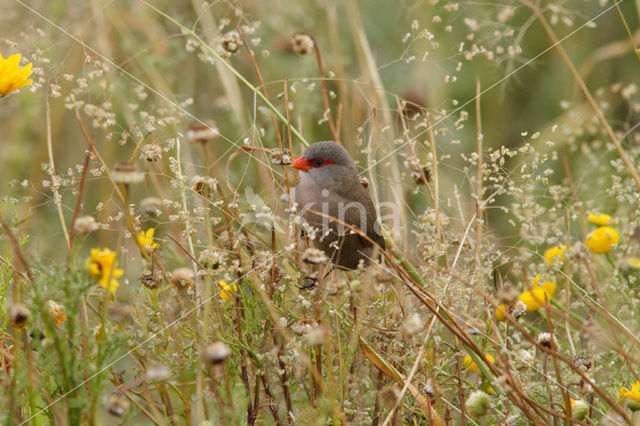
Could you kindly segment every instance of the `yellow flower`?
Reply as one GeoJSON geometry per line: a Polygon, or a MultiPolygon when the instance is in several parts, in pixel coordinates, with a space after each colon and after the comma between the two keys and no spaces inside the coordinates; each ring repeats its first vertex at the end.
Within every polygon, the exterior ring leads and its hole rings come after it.
{"type": "Polygon", "coordinates": [[[55,322],[56,328],[65,321],[67,317],[65,313],[65,307],[62,305],[55,302],[51,300],[49,303],[49,313],[52,318],[55,322]]]}
{"type": "Polygon", "coordinates": [[[601,226],[587,235],[585,243],[588,248],[590,248],[593,254],[600,254],[610,252],[619,241],[619,235],[613,228],[606,226],[601,226]]]}
{"type": "MultiPolygon", "coordinates": [[[[473,372],[477,373],[479,369],[476,363],[475,363],[470,355],[466,355],[463,359],[463,363],[464,367],[473,372]]],[[[495,363],[495,358],[492,354],[486,353],[485,355],[485,359],[491,363],[495,363]]]]}
{"type": "Polygon", "coordinates": [[[237,287],[235,284],[231,284],[231,285],[222,280],[221,279],[218,283],[218,291],[220,299],[224,300],[225,302],[229,300],[237,289],[237,287]]]}
{"type": "Polygon", "coordinates": [[[136,237],[137,242],[140,246],[145,248],[148,253],[156,249],[160,245],[154,242],[153,238],[154,234],[154,228],[149,228],[146,232],[140,231],[136,237]]]}
{"type": "Polygon", "coordinates": [[[588,218],[590,222],[599,226],[603,226],[607,225],[613,221],[613,219],[610,215],[604,214],[600,214],[596,215],[592,213],[590,213],[588,218]]]}
{"type": "MultiPolygon", "coordinates": [[[[540,275],[537,275],[532,283],[533,289],[521,293],[517,300],[525,304],[527,308],[527,312],[531,312],[541,308],[551,297],[555,292],[557,286],[555,282],[547,281],[540,284],[540,275]]],[[[506,306],[502,303],[495,311],[496,318],[500,321],[505,320],[506,306]]]]}
{"type": "Polygon", "coordinates": [[[637,381],[634,385],[633,383],[631,390],[630,390],[623,386],[620,390],[619,396],[619,400],[627,399],[627,407],[633,411],[638,411],[640,408],[640,381],[637,381]]]}
{"type": "Polygon", "coordinates": [[[640,269],[640,259],[638,258],[632,257],[627,259],[627,265],[632,268],[635,269],[640,269]]]}
{"type": "Polygon", "coordinates": [[[123,270],[117,268],[118,264],[116,260],[116,253],[107,248],[101,249],[92,249],[90,258],[88,260],[88,267],[91,278],[98,280],[101,286],[109,291],[113,294],[119,285],[117,279],[123,275],[123,270]]]}
{"type": "Polygon", "coordinates": [[[5,96],[11,92],[32,83],[32,80],[27,78],[32,74],[32,64],[30,63],[20,69],[19,65],[21,58],[21,54],[18,53],[10,56],[5,59],[0,53],[0,96],[5,96]]]}
{"type": "Polygon", "coordinates": [[[544,257],[548,263],[547,264],[548,268],[551,268],[553,263],[559,262],[563,263],[565,262],[564,257],[564,252],[567,248],[566,244],[561,246],[555,246],[545,251],[544,257]]]}

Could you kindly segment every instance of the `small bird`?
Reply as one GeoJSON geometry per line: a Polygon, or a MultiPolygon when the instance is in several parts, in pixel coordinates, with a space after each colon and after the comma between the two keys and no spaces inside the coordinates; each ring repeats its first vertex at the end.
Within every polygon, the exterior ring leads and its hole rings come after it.
{"type": "Polygon", "coordinates": [[[376,210],[371,198],[359,179],[356,166],[346,150],[338,143],[328,141],[311,144],[290,166],[302,172],[298,184],[294,189],[292,197],[297,212],[315,231],[315,236],[311,240],[314,247],[323,251],[333,265],[346,270],[356,269],[361,261],[368,265],[377,244],[384,251],[385,245],[377,219],[376,210]]]}

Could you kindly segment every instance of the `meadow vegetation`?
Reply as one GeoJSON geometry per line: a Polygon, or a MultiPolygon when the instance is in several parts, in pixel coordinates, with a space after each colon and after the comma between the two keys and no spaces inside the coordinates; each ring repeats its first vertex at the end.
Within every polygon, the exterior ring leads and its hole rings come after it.
{"type": "Polygon", "coordinates": [[[5,424],[510,424],[640,424],[640,92],[640,1],[505,0],[500,2],[428,0],[123,1],[0,0],[0,183],[0,420],[5,424]],[[298,179],[290,163],[310,142],[337,140],[351,153],[380,212],[387,249],[369,267],[350,272],[334,271],[311,288],[307,284],[322,258],[308,248],[287,197],[298,179]]]}

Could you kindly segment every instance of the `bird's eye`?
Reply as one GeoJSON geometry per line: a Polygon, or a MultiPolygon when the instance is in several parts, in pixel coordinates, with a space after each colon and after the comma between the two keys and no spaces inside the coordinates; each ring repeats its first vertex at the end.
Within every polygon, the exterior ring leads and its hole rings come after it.
{"type": "Polygon", "coordinates": [[[315,160],[315,164],[316,166],[320,166],[324,164],[324,160],[320,159],[316,159],[318,160],[315,160]]]}

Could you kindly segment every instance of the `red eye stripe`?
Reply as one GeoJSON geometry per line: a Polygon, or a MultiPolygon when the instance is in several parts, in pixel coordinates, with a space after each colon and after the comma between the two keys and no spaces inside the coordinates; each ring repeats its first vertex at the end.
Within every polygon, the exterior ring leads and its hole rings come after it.
{"type": "Polygon", "coordinates": [[[314,168],[318,168],[323,167],[330,164],[336,164],[334,161],[330,160],[326,160],[322,158],[315,158],[307,160],[307,164],[311,167],[314,168]]]}

